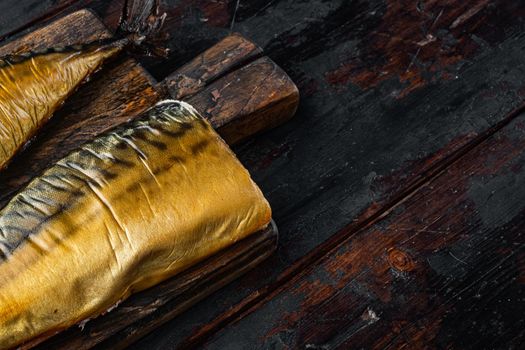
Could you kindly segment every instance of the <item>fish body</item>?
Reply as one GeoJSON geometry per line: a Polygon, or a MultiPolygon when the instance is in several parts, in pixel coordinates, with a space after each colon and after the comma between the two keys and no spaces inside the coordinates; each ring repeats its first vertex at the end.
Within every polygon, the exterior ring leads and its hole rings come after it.
{"type": "Polygon", "coordinates": [[[24,54],[0,58],[0,170],[6,167],[11,159],[37,132],[50,118],[67,97],[71,95],[82,82],[101,66],[104,61],[120,52],[124,46],[121,40],[113,43],[94,43],[86,46],[51,49],[45,52],[24,54]]]}
{"type": "Polygon", "coordinates": [[[16,195],[0,213],[0,349],[10,348],[44,334],[53,333],[100,314],[131,294],[149,287],[176,274],[237,241],[267,226],[272,218],[270,206],[246,170],[210,125],[187,104],[174,101],[166,101],[157,105],[140,118],[99,137],[58,162],[16,195]]]}

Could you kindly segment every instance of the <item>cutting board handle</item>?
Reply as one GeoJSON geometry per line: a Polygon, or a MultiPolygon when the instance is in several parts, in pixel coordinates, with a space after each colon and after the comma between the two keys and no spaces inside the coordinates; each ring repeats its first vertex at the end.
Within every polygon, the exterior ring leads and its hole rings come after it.
{"type": "Polygon", "coordinates": [[[237,32],[228,36],[196,57],[166,78],[160,85],[172,98],[185,100],[190,103],[209,119],[226,141],[230,144],[238,143],[253,135],[276,126],[291,118],[295,114],[299,100],[299,93],[297,87],[286,73],[274,62],[263,54],[263,50],[237,32]]]}

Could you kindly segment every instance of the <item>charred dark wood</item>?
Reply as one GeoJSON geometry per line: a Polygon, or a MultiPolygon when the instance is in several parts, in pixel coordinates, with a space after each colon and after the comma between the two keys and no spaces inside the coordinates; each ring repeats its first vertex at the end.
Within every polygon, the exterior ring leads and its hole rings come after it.
{"type": "Polygon", "coordinates": [[[525,203],[522,189],[525,184],[525,134],[524,129],[525,115],[523,107],[521,113],[503,128],[460,157],[443,171],[430,179],[402,202],[393,207],[372,225],[357,232],[293,278],[277,292],[244,314],[241,321],[226,328],[207,345],[207,349],[222,349],[242,338],[244,344],[263,343],[268,347],[275,345],[290,348],[348,349],[357,348],[519,348],[524,340],[525,286],[524,282],[525,260],[525,203]],[[279,305],[279,312],[275,312],[275,305],[279,305]]]}

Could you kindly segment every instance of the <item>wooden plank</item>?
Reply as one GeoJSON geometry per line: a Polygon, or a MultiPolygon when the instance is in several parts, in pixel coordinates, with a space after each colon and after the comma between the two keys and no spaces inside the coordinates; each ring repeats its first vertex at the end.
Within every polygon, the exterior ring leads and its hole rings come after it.
{"type": "Polygon", "coordinates": [[[96,17],[93,13],[88,10],[81,10],[58,19],[48,26],[40,28],[14,41],[7,43],[0,47],[0,56],[25,52],[32,50],[40,50],[59,45],[66,46],[81,43],[86,43],[111,37],[111,33],[96,17]]]}
{"type": "MultiPolygon", "coordinates": [[[[0,174],[0,206],[4,204],[33,177],[77,147],[102,132],[128,120],[161,99],[166,88],[166,83],[157,84],[137,62],[128,58],[120,58],[109,64],[78,91],[64,106],[28,147],[16,157],[7,169],[0,174]]],[[[215,60],[214,76],[197,64],[186,66],[182,72],[198,78],[199,85],[191,89],[194,107],[204,110],[211,123],[221,132],[228,129],[229,125],[240,119],[254,119],[253,133],[277,124],[272,112],[283,120],[289,119],[295,111],[298,99],[297,90],[287,75],[267,58],[243,70],[242,63],[254,58],[252,50],[234,50],[233,54],[224,56],[224,51],[213,49],[205,56],[211,61],[215,60]],[[232,77],[252,71],[256,80],[245,79],[245,84],[238,84],[238,89],[250,89],[249,82],[258,83],[260,88],[249,96],[225,85],[231,85],[232,77]],[[217,99],[228,113],[219,108],[215,111],[209,111],[209,95],[214,96],[214,90],[208,90],[208,83],[212,84],[213,89],[224,90],[222,99],[217,99]],[[260,81],[260,73],[267,75],[264,81],[260,81]],[[255,72],[252,68],[265,68],[260,72],[255,72]],[[295,102],[289,102],[292,94],[295,102]],[[224,65],[219,62],[224,57],[224,65]],[[237,73],[238,67],[243,73],[237,73]]],[[[92,346],[112,336],[121,337],[120,342],[126,343],[165,322],[196,302],[250,269],[273,252],[277,242],[277,231],[273,225],[271,229],[257,233],[194,270],[179,275],[175,281],[151,290],[133,301],[142,303],[138,307],[153,303],[143,314],[136,313],[134,318],[123,315],[133,307],[133,302],[119,312],[111,313],[112,319],[100,318],[90,323],[95,333],[76,333],[71,330],[69,341],[82,339],[82,343],[92,346]],[[169,294],[168,289],[184,281],[185,285],[169,294]],[[95,330],[101,327],[105,330],[102,335],[95,330]],[[158,299],[156,293],[162,293],[162,300],[158,299]],[[206,287],[200,284],[199,275],[206,287]],[[168,310],[164,304],[170,305],[168,310]]],[[[56,45],[67,45],[106,37],[110,34],[90,11],[79,11],[14,41],[0,50],[4,52],[14,52],[56,45]]],[[[242,131],[229,141],[236,142],[250,134],[248,123],[242,122],[242,131]]],[[[224,42],[234,45],[237,41],[245,45],[249,42],[236,35],[224,42]]],[[[41,338],[27,345],[32,346],[45,339],[41,338]]],[[[54,340],[55,347],[59,342],[54,340]]]]}
{"type": "Polygon", "coordinates": [[[357,232],[325,255],[323,259],[294,277],[273,296],[252,307],[255,312],[244,317],[241,321],[226,328],[206,345],[206,349],[223,349],[230,344],[243,348],[255,343],[269,347],[326,349],[381,348],[521,348],[525,342],[524,322],[525,304],[525,194],[523,190],[525,182],[525,114],[522,107],[520,115],[503,128],[461,157],[450,166],[384,215],[383,219],[357,232]]]}
{"type": "Polygon", "coordinates": [[[262,57],[262,50],[253,43],[238,34],[234,33],[202,53],[165,79],[162,84],[173,98],[185,100],[198,108],[204,116],[210,120],[224,139],[230,144],[235,144],[245,140],[249,137],[267,130],[285,122],[295,114],[299,101],[298,89],[285,72],[267,57],[262,57]]]}

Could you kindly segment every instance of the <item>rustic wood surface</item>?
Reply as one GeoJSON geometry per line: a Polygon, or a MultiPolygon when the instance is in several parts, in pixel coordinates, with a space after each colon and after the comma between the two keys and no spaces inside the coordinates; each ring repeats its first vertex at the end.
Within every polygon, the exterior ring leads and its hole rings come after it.
{"type": "MultiPolygon", "coordinates": [[[[200,345],[238,349],[302,347],[333,348],[355,345],[387,347],[474,348],[479,345],[520,348],[524,343],[523,324],[523,199],[521,115],[508,116],[525,97],[525,22],[525,6],[519,2],[499,0],[394,1],[306,0],[203,1],[165,0],[172,55],[167,61],[140,60],[159,81],[234,29],[252,40],[296,82],[302,97],[296,119],[234,148],[271,202],[281,236],[277,255],[131,346],[136,349],[161,349],[200,345]]],[[[1,32],[11,32],[24,23],[65,11],[61,0],[28,11],[8,0],[12,16],[0,24],[1,32]]],[[[111,28],[115,28],[121,1],[73,1],[71,7],[91,6],[111,28]]],[[[36,4],[35,0],[20,0],[15,3],[36,4]]]]}
{"type": "Polygon", "coordinates": [[[262,344],[268,348],[331,349],[420,349],[428,347],[463,349],[521,349],[525,344],[525,274],[525,196],[521,189],[525,179],[525,108],[512,117],[512,121],[468,152],[460,156],[391,208],[381,217],[355,233],[326,253],[323,257],[259,302],[243,315],[242,320],[223,329],[205,348],[210,349],[226,349],[242,340],[244,344],[262,344]]]}

